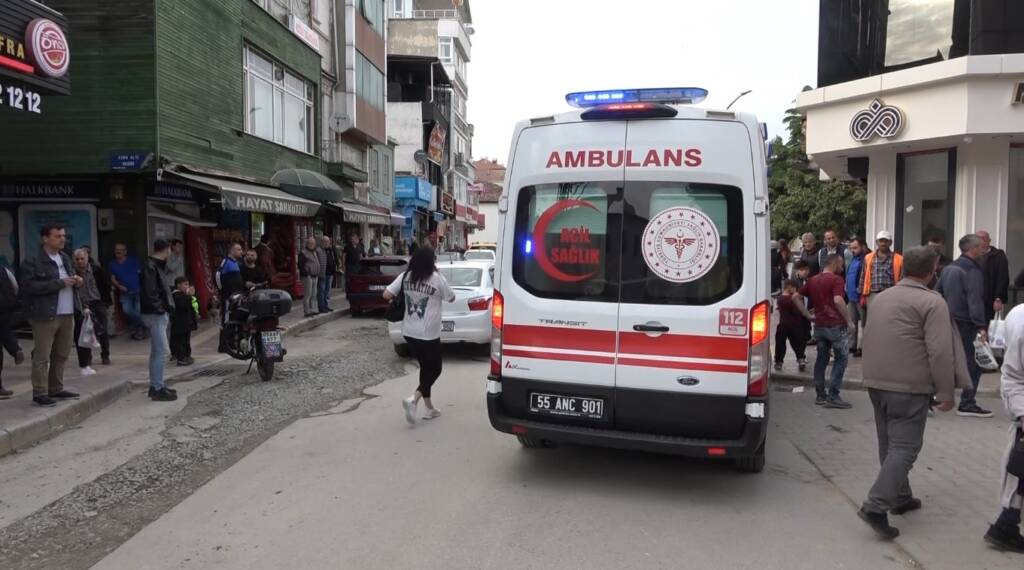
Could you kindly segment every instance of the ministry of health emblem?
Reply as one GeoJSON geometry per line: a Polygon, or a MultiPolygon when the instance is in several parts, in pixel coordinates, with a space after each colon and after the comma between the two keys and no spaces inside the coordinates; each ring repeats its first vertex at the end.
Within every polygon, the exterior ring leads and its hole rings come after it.
{"type": "Polygon", "coordinates": [[[689,207],[675,207],[664,210],[651,219],[644,231],[642,251],[645,263],[652,272],[665,280],[676,283],[684,283],[694,281],[706,275],[714,265],[720,254],[720,235],[714,222],[702,211],[689,207]]]}

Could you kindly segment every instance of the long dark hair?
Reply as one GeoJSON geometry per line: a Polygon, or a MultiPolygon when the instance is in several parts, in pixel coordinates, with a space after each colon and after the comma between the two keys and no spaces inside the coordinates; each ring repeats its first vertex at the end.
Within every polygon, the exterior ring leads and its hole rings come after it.
{"type": "Polygon", "coordinates": [[[407,274],[409,277],[409,283],[421,283],[428,280],[436,272],[435,257],[435,253],[432,247],[426,246],[420,246],[412,253],[407,274]]]}

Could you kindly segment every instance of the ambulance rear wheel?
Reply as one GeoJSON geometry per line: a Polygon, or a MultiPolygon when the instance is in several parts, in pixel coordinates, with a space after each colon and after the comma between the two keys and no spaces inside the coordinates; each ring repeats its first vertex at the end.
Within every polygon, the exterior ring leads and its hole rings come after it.
{"type": "Polygon", "coordinates": [[[538,449],[549,448],[554,446],[553,442],[528,437],[522,435],[518,435],[517,438],[522,447],[529,449],[538,449]]]}
{"type": "Polygon", "coordinates": [[[765,445],[763,442],[754,455],[734,460],[734,465],[741,471],[752,473],[759,473],[763,471],[765,464],[765,445]]]}

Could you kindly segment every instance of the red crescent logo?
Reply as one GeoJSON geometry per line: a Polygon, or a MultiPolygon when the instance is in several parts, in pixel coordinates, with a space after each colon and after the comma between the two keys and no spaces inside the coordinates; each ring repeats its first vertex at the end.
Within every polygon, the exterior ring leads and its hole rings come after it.
{"type": "Polygon", "coordinates": [[[544,245],[544,238],[548,227],[555,218],[563,212],[574,208],[583,207],[589,208],[595,211],[600,211],[592,204],[583,200],[562,200],[549,207],[538,219],[532,236],[536,249],[535,258],[541,269],[551,277],[560,281],[572,283],[581,282],[591,278],[596,272],[592,272],[582,275],[572,275],[564,272],[557,268],[548,258],[544,245]]]}

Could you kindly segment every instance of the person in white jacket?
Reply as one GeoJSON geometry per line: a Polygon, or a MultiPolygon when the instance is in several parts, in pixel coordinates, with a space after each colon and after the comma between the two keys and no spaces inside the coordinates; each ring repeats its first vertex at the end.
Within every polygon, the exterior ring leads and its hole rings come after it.
{"type": "MultiPolygon", "coordinates": [[[[1014,421],[1009,430],[1009,444],[1003,459],[1003,466],[1007,465],[1011,451],[1024,430],[1024,304],[1014,308],[1007,317],[1005,322],[1007,346],[1002,370],[1001,391],[1004,404],[1009,414],[1014,421]]],[[[1024,537],[1020,533],[1021,510],[1024,505],[1024,481],[1004,470],[1001,500],[1002,512],[995,523],[991,525],[985,537],[986,542],[999,549],[1024,554],[1024,537]]]]}

